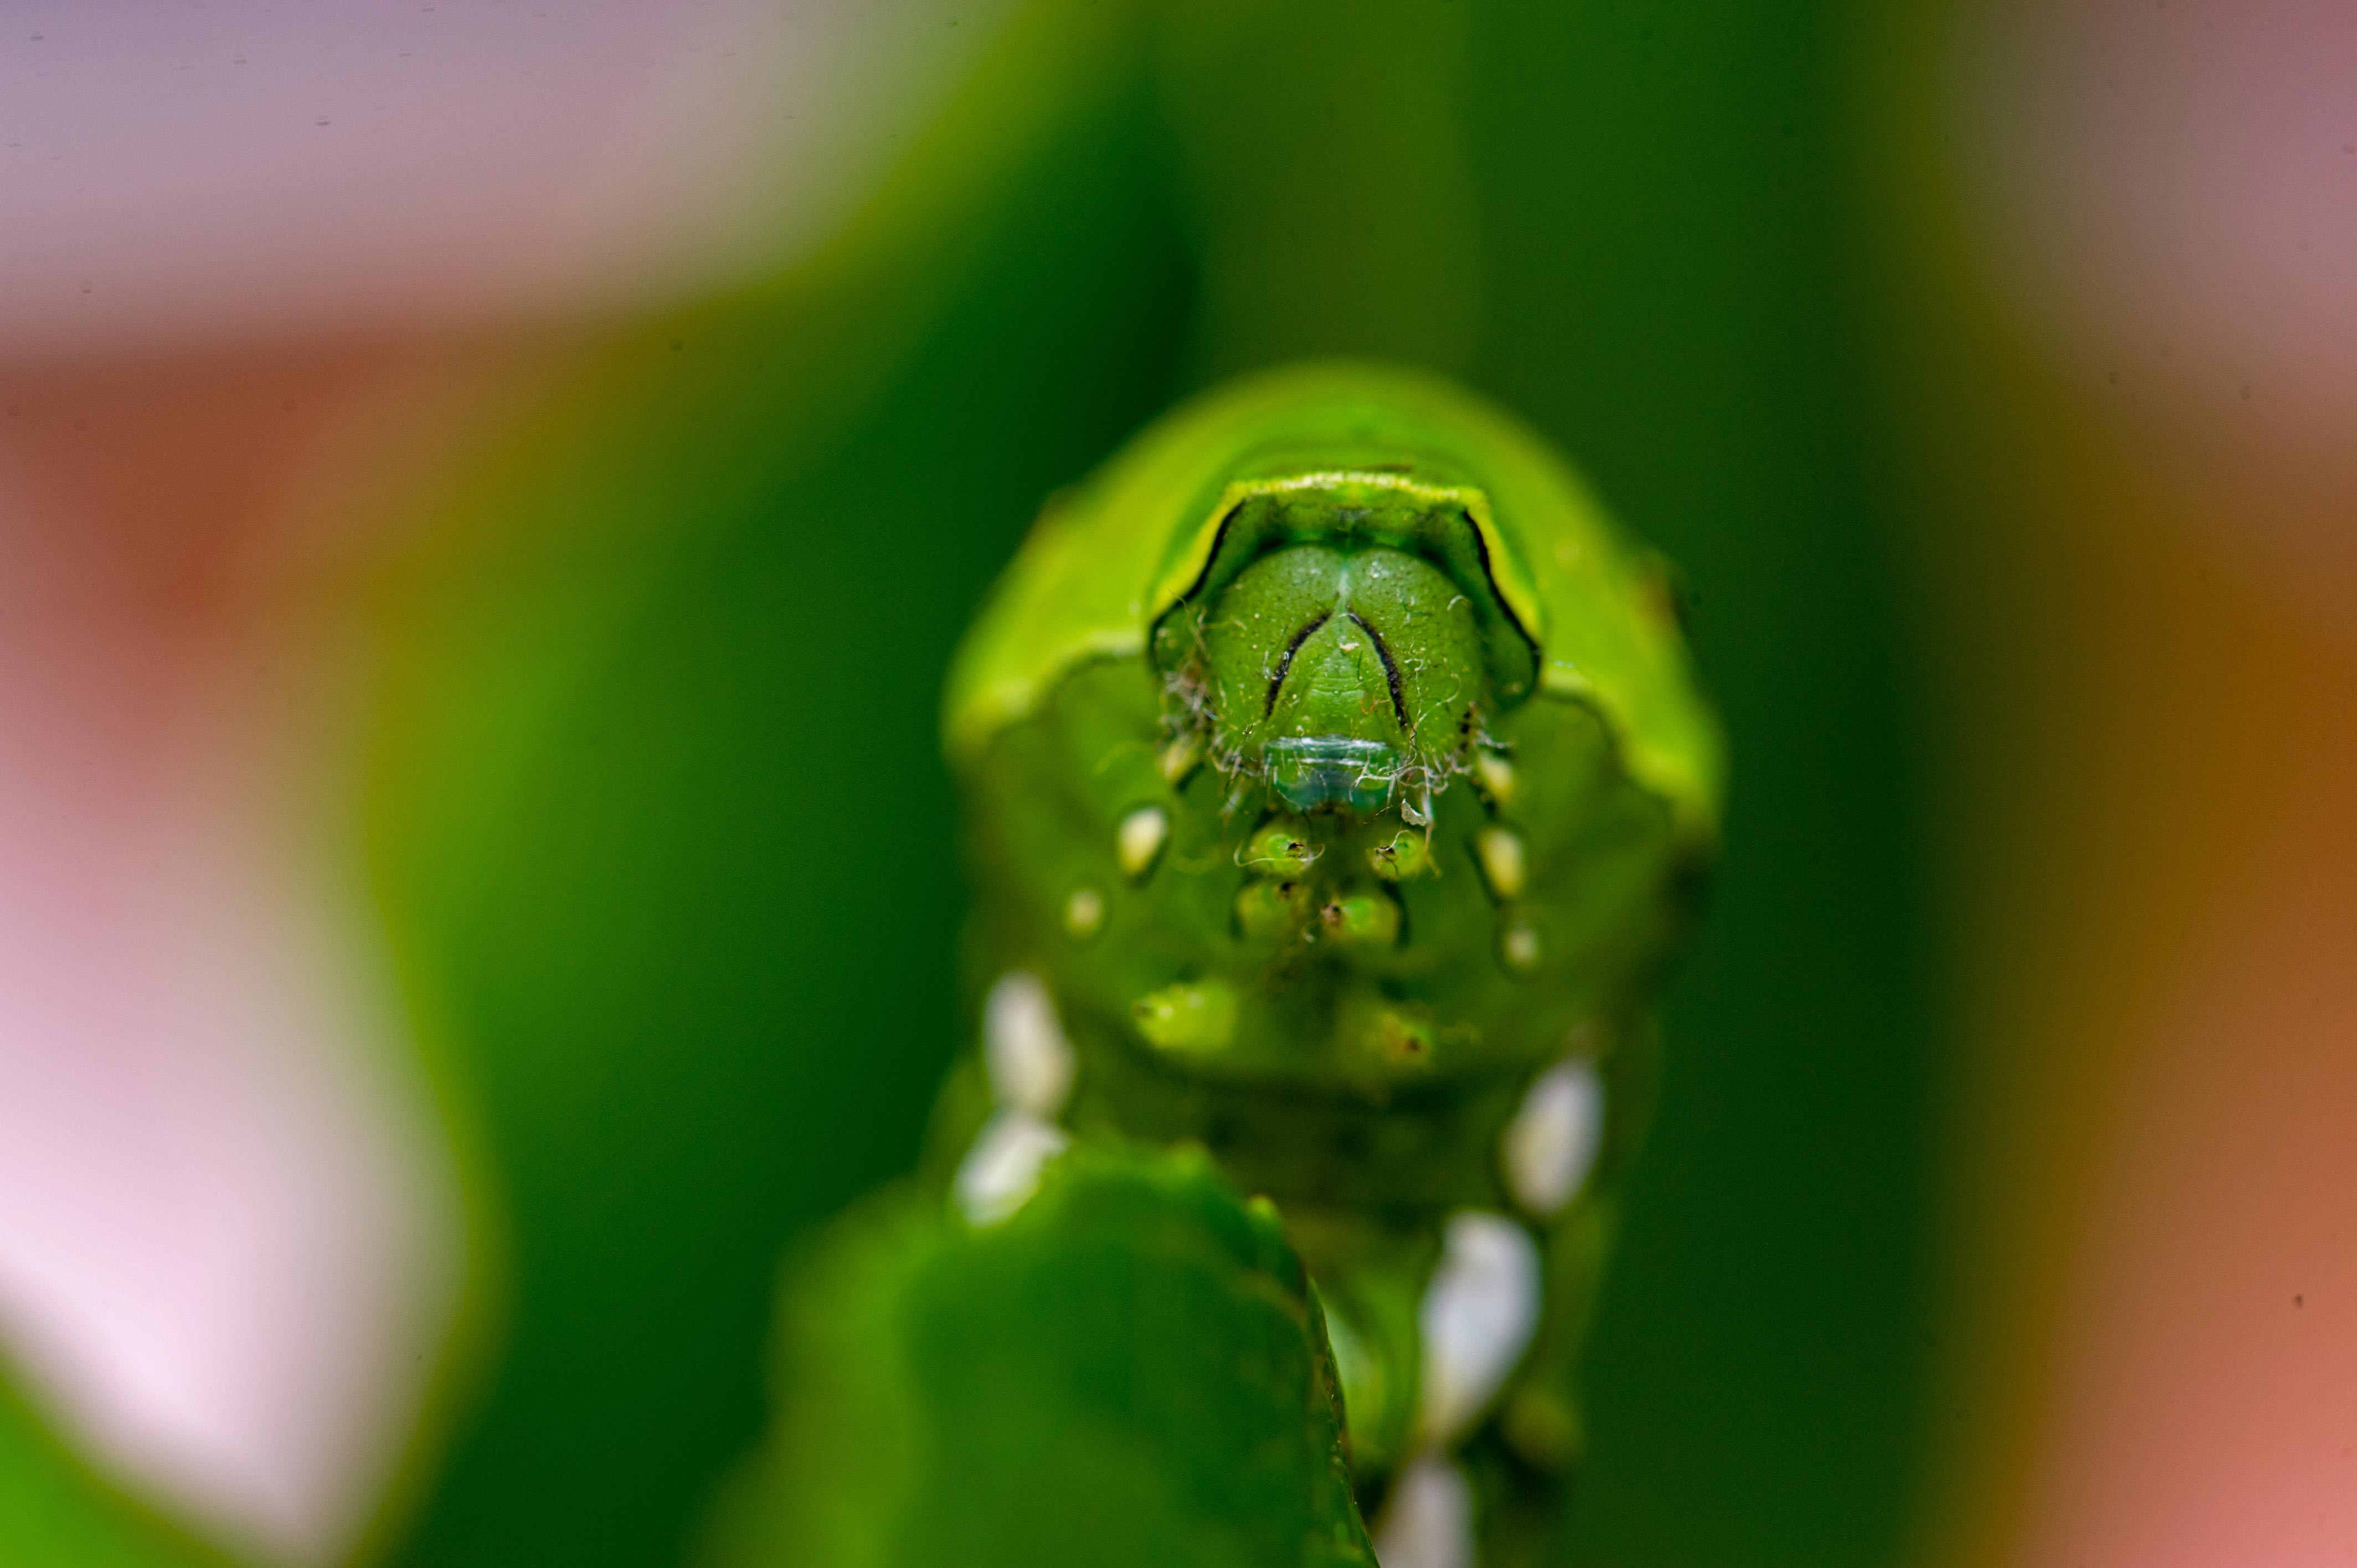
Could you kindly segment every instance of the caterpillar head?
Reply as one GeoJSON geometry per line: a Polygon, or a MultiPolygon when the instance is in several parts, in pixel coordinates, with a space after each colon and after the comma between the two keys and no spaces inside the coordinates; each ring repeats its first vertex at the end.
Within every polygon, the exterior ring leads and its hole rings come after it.
{"type": "Polygon", "coordinates": [[[1310,366],[1251,377],[1172,413],[1047,510],[962,651],[946,713],[948,748],[963,781],[978,907],[970,946],[978,983],[1016,968],[1039,975],[1084,1061],[1080,1095],[1133,1130],[1289,1146],[1309,1105],[1389,1106],[1508,1083],[1560,1053],[1571,1028],[1641,996],[1680,939],[1715,832],[1719,743],[1643,556],[1627,546],[1544,445],[1496,412],[1437,382],[1367,367],[1310,366]]]}
{"type": "Polygon", "coordinates": [[[1430,823],[1433,796],[1471,766],[1488,721],[1530,694],[1536,651],[1491,583],[1482,535],[1459,495],[1383,474],[1309,475],[1239,498],[1223,518],[1197,583],[1156,625],[1153,654],[1173,696],[1171,725],[1243,785],[1262,781],[1273,804],[1298,812],[1370,817],[1394,811],[1412,826],[1430,823]]]}

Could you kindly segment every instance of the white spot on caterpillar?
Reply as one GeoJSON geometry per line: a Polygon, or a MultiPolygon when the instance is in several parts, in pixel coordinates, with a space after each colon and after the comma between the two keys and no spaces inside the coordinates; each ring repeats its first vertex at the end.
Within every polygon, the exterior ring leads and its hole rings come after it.
{"type": "Polygon", "coordinates": [[[1508,829],[1494,826],[1482,829],[1474,835],[1473,845],[1485,879],[1493,896],[1502,900],[1513,899],[1522,894],[1526,879],[1524,847],[1520,837],[1508,829]]]}
{"type": "Polygon", "coordinates": [[[1502,807],[1511,803],[1516,782],[1514,768],[1509,758],[1501,753],[1485,746],[1476,748],[1474,755],[1474,770],[1483,788],[1502,807]]]}
{"type": "Polygon", "coordinates": [[[1501,1140],[1501,1162],[1510,1190],[1526,1210],[1543,1219],[1561,1210],[1584,1185],[1598,1155],[1604,1123],[1604,1091],[1594,1065],[1579,1058],[1558,1063],[1534,1080],[1501,1140]]]}
{"type": "Polygon", "coordinates": [[[1074,890],[1068,897],[1063,911],[1064,923],[1068,933],[1077,940],[1084,940],[1094,936],[1102,927],[1105,913],[1103,896],[1093,887],[1082,886],[1074,890]]]}
{"type": "Polygon", "coordinates": [[[985,1125],[958,1169],[953,1187],[955,1200],[969,1221],[977,1227],[994,1225],[1016,1214],[1036,1191],[1043,1165],[1068,1146],[1069,1139],[1061,1129],[1017,1109],[1003,1112],[985,1125]]]}
{"type": "Polygon", "coordinates": [[[1191,732],[1173,739],[1157,757],[1157,768],[1165,780],[1175,787],[1182,784],[1202,759],[1202,748],[1199,738],[1191,732]]]}
{"type": "Polygon", "coordinates": [[[1162,848],[1168,834],[1168,818],[1161,807],[1148,806],[1133,811],[1123,819],[1117,830],[1116,853],[1122,873],[1132,878],[1142,876],[1151,866],[1162,848]]]}
{"type": "Polygon", "coordinates": [[[1013,971],[1000,977],[987,995],[984,1012],[984,1060],[994,1095],[1000,1104],[1043,1120],[1053,1118],[1061,1109],[1071,1090],[1075,1069],[1073,1053],[1061,1030],[1051,997],[1040,979],[1028,972],[1013,971]]]}
{"type": "Polygon", "coordinates": [[[1416,1458],[1399,1474],[1376,1533],[1375,1547],[1380,1568],[1474,1568],[1475,1550],[1470,1488],[1461,1472],[1447,1461],[1428,1454],[1416,1458]]]}
{"type": "Polygon", "coordinates": [[[1422,1398],[1418,1426],[1423,1443],[1440,1447],[1469,1432],[1523,1355],[1536,1326],[1541,1303],[1540,1261],[1535,1244],[1520,1224],[1498,1215],[1463,1210],[1450,1219],[1444,1234],[1443,1253],[1420,1303],[1419,1324],[1422,1340],[1422,1398]]]}

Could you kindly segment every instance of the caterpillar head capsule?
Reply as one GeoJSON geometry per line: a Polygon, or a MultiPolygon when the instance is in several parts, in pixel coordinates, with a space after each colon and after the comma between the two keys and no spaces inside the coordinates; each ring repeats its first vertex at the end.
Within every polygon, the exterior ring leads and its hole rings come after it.
{"type": "Polygon", "coordinates": [[[1469,767],[1486,718],[1516,704],[1533,690],[1536,651],[1491,581],[1484,545],[1463,493],[1383,473],[1343,471],[1243,487],[1219,520],[1199,579],[1156,625],[1154,658],[1207,753],[1227,771],[1264,782],[1273,803],[1299,812],[1340,811],[1366,817],[1395,808],[1416,825],[1429,822],[1431,797],[1469,767]]]}
{"type": "Polygon", "coordinates": [[[1039,973],[1055,996],[1081,1059],[1081,1111],[1146,1136],[1199,1138],[1274,1195],[1301,1191],[1355,1161],[1355,1182],[1415,1184],[1419,1161],[1381,1154],[1357,1120],[1378,1109],[1409,1146],[1437,1148],[1458,1137],[1450,1105],[1496,1099],[1555,1057],[1574,1025],[1636,1004],[1678,942],[1715,836],[1719,744],[1646,556],[1626,544],[1545,445],[1504,415],[1440,382],[1371,367],[1312,366],[1250,378],[1173,412],[1046,512],[961,650],[946,711],[948,747],[963,789],[977,904],[970,950],[977,966],[1039,973]],[[1305,1132],[1321,1105],[1352,1154],[1305,1132]]]}

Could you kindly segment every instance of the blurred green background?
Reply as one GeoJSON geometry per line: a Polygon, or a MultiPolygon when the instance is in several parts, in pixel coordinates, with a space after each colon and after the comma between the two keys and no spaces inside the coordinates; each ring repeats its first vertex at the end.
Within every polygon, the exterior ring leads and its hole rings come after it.
{"type": "Polygon", "coordinates": [[[1700,660],[1734,738],[1727,850],[1712,911],[1668,1007],[1668,1079],[1590,1355],[1591,1451],[1563,1560],[1638,1565],[1880,1563],[1897,1556],[1911,1516],[1926,1368],[1927,954],[1919,837],[1849,257],[1843,5],[1805,0],[1350,0],[1134,5],[1039,0],[1007,22],[937,127],[834,246],[793,276],[624,333],[468,468],[379,604],[391,652],[371,800],[375,872],[410,994],[465,1114],[507,1260],[477,1388],[457,1397],[447,1455],[420,1455],[421,1500],[384,1538],[393,1561],[427,1566],[677,1563],[763,1423],[762,1357],[780,1251],[851,1197],[906,1167],[956,1033],[951,957],[963,902],[935,706],[952,640],[1039,504],[1174,397],[1233,370],[1309,353],[1382,354],[1463,376],[1558,439],[1629,525],[1684,566],[1700,660]]]}

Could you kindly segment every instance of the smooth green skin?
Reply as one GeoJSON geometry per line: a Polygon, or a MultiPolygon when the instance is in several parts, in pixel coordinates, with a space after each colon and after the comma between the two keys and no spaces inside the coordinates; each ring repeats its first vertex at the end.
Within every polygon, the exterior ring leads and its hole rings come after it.
{"type": "Polygon", "coordinates": [[[1287,770],[1268,767],[1272,783],[1297,810],[1311,810],[1331,799],[1378,810],[1403,769],[1419,778],[1445,769],[1480,697],[1488,688],[1481,629],[1469,599],[1435,564],[1399,550],[1381,547],[1348,553],[1315,540],[1262,556],[1217,593],[1217,612],[1166,628],[1158,639],[1177,650],[1189,642],[1209,678],[1210,751],[1214,758],[1262,757],[1294,742],[1301,763],[1287,770]],[[1336,787],[1307,777],[1319,739],[1346,736],[1376,763],[1381,789],[1362,768],[1352,784],[1336,787]]]}
{"type": "MultiPolygon", "coordinates": [[[[1611,1223],[1613,1188],[1652,1098],[1651,990],[1683,940],[1715,838],[1723,764],[1717,730],[1693,684],[1659,568],[1618,540],[1559,461],[1507,418],[1437,381],[1368,367],[1317,366],[1252,377],[1169,414],[1048,511],[977,622],[952,671],[944,735],[963,790],[977,906],[965,956],[974,993],[1011,968],[1045,978],[1082,1067],[1066,1122],[1082,1145],[1129,1141],[1205,1147],[1240,1191],[1271,1197],[1329,1306],[1369,1358],[1349,1423],[1356,1477],[1371,1513],[1410,1441],[1419,1351],[1414,1316],[1450,1212],[1515,1209],[1496,1163],[1500,1136],[1534,1076],[1569,1049],[1596,1058],[1607,1082],[1606,1150],[1578,1199],[1541,1224],[1545,1321],[1514,1382],[1459,1452],[1480,1494],[1485,1563],[1512,1563],[1544,1539],[1578,1440],[1571,1368],[1611,1223]],[[1277,749],[1294,738],[1395,749],[1422,769],[1425,789],[1307,800],[1281,775],[1277,749]],[[1169,824],[1157,856],[1134,875],[1115,857],[1120,823],[1150,806],[1169,824]],[[1475,835],[1504,829],[1521,843],[1520,886],[1484,877],[1475,835]],[[1404,676],[1395,693],[1336,613],[1356,604],[1404,676]],[[1075,894],[1092,895],[1103,917],[1081,931],[1064,923],[1075,894]],[[1380,564],[1398,592],[1367,592],[1380,564]]],[[[990,1112],[979,1067],[954,1074],[937,1121],[932,1169],[944,1179],[990,1112]]]]}
{"type": "Polygon", "coordinates": [[[1241,1200],[1202,1154],[1104,1145],[1081,1149],[1051,1165],[1039,1193],[1007,1222],[978,1231],[943,1212],[939,1197],[904,1185],[857,1209],[798,1271],[777,1373],[782,1432],[730,1499],[716,1547],[722,1562],[874,1568],[973,1563],[1023,1563],[1034,1567],[1373,1568],[1343,1452],[1340,1404],[1317,1301],[1272,1209],[1241,1200]]]}

